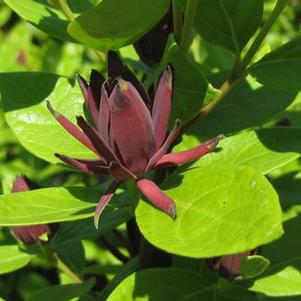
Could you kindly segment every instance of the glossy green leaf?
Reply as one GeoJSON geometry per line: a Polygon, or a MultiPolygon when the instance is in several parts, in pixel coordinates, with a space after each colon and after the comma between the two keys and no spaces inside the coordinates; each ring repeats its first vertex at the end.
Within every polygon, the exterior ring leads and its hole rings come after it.
{"type": "Polygon", "coordinates": [[[56,9],[50,6],[47,0],[38,1],[30,0],[4,0],[4,2],[22,18],[26,20],[35,26],[42,31],[54,37],[62,40],[73,41],[67,32],[67,28],[68,22],[65,17],[63,13],[56,9]]]}
{"type": "MultiPolygon", "coordinates": [[[[170,45],[163,56],[162,70],[169,62],[173,66],[175,77],[174,84],[175,86],[174,91],[172,113],[171,111],[170,122],[171,126],[173,126],[176,119],[180,119],[184,123],[192,119],[196,113],[201,109],[208,87],[208,83],[197,66],[189,57],[186,53],[179,48],[171,37],[169,41],[170,45]]],[[[208,91],[212,93],[212,90],[208,91]]]]}
{"type": "Polygon", "coordinates": [[[155,269],[150,269],[136,272],[124,280],[112,293],[107,300],[112,301],[122,300],[123,301],[145,301],[149,300],[162,301],[171,300],[178,301],[182,300],[197,301],[202,300],[206,301],[213,300],[215,292],[215,287],[205,287],[205,283],[199,274],[191,271],[173,268],[159,268],[155,269]],[[209,297],[210,294],[211,300],[209,297]]]}
{"type": "Polygon", "coordinates": [[[238,54],[255,32],[261,23],[263,11],[263,0],[257,0],[248,1],[242,0],[199,0],[194,26],[198,33],[206,40],[210,42],[227,48],[238,54]]]}
{"type": "MultiPolygon", "coordinates": [[[[6,194],[0,196],[0,214],[1,218],[0,223],[1,226],[13,226],[31,224],[51,223],[63,221],[69,221],[87,218],[94,215],[94,210],[98,200],[103,192],[88,188],[78,187],[58,188],[48,188],[16,193],[6,194]]],[[[130,203],[126,202],[125,203],[121,193],[120,198],[116,196],[108,206],[101,219],[100,228],[105,220],[117,218],[124,215],[117,214],[118,210],[125,210],[131,216],[132,208],[130,203]],[[105,217],[106,213],[110,216],[105,217]]]]}
{"type": "Polygon", "coordinates": [[[76,84],[71,84],[67,78],[59,77],[55,74],[35,72],[26,72],[22,73],[4,73],[0,74],[0,92],[6,119],[14,133],[24,147],[35,155],[45,160],[55,163],[60,162],[54,155],[54,153],[61,153],[69,156],[81,158],[92,158],[96,156],[68,133],[64,129],[55,119],[46,107],[46,100],[50,101],[53,107],[74,122],[77,115],[84,115],[83,103],[84,99],[76,84]]]}
{"type": "Polygon", "coordinates": [[[280,113],[293,102],[297,93],[263,87],[254,90],[246,83],[241,83],[234,88],[223,100],[221,104],[210,114],[198,122],[196,126],[192,131],[195,134],[209,137],[217,135],[221,133],[225,134],[234,132],[251,127],[253,127],[280,113]]]}
{"type": "Polygon", "coordinates": [[[264,272],[268,267],[270,263],[269,260],[262,256],[256,255],[252,255],[254,256],[248,256],[241,259],[240,264],[240,270],[241,274],[244,279],[254,278],[258,276],[264,272]]]}
{"type": "Polygon", "coordinates": [[[301,90],[301,75],[300,71],[301,67],[301,37],[298,37],[264,56],[263,58],[251,66],[249,70],[252,76],[256,78],[256,80],[266,86],[282,89],[297,90],[301,90]]]}
{"type": "Polygon", "coordinates": [[[34,257],[34,256],[21,251],[16,245],[10,245],[8,246],[0,246],[0,274],[8,273],[19,269],[27,265],[32,257],[34,257]]]}
{"type": "Polygon", "coordinates": [[[69,301],[74,299],[72,298],[81,297],[83,296],[91,290],[95,283],[95,280],[92,278],[80,284],[78,284],[56,285],[47,287],[47,288],[42,289],[32,294],[27,300],[28,301],[54,301],[52,300],[61,301],[69,301]]]}
{"type": "Polygon", "coordinates": [[[301,226],[301,218],[299,217],[289,220],[284,223],[284,229],[285,233],[282,238],[263,248],[263,255],[269,259],[271,263],[270,267],[266,271],[261,278],[257,279],[249,289],[253,291],[262,293],[266,295],[275,297],[301,295],[301,240],[299,239],[301,226]]]}
{"type": "Polygon", "coordinates": [[[277,194],[265,177],[259,174],[252,169],[245,167],[236,167],[222,163],[215,162],[202,168],[192,168],[173,173],[164,183],[162,189],[175,201],[177,208],[177,217],[174,221],[164,213],[144,202],[140,202],[136,211],[136,217],[139,228],[147,240],[159,248],[174,254],[192,257],[213,257],[222,255],[239,253],[267,243],[277,238],[282,234],[281,219],[281,212],[277,194]]]}
{"type": "Polygon", "coordinates": [[[152,28],[156,24],[157,24],[167,11],[170,4],[170,0],[146,0],[142,1],[138,0],[103,0],[95,7],[81,14],[69,25],[68,30],[71,36],[82,43],[97,49],[107,50],[112,49],[116,50],[121,47],[132,43],[152,28]]]}
{"type": "MultiPolygon", "coordinates": [[[[220,141],[216,151],[203,157],[192,165],[204,168],[208,165],[217,164],[231,164],[239,166],[247,166],[252,168],[263,174],[266,174],[300,157],[301,149],[301,128],[273,128],[247,132],[228,137],[220,141]]],[[[183,143],[177,145],[174,151],[179,151],[188,149],[199,144],[198,140],[194,137],[185,138],[183,143]]]]}

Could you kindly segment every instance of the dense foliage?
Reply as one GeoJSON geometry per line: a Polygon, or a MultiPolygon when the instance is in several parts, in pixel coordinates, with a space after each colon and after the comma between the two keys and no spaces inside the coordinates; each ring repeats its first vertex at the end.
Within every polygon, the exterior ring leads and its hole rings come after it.
{"type": "Polygon", "coordinates": [[[176,300],[203,301],[296,301],[301,299],[301,203],[301,93],[301,2],[296,0],[16,0],[0,0],[0,85],[1,101],[0,124],[0,300],[14,301],[63,300],[156,301],[176,300]]]}

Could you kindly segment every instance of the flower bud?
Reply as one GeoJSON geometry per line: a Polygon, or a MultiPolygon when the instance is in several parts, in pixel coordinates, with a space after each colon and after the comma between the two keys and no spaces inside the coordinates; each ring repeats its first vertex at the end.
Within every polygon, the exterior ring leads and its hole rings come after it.
{"type": "MultiPolygon", "coordinates": [[[[26,244],[32,244],[47,241],[50,236],[52,235],[56,225],[46,225],[40,224],[42,225],[34,225],[24,226],[12,227],[11,230],[12,234],[19,240],[26,244]]],[[[38,187],[37,185],[25,176],[18,176],[13,183],[12,192],[13,193],[37,189],[38,187]]]]}

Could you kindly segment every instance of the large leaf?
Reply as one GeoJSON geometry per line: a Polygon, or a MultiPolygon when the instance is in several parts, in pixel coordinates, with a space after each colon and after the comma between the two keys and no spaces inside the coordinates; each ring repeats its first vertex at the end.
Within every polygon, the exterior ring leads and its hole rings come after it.
{"type": "Polygon", "coordinates": [[[34,72],[36,73],[25,72],[23,73],[4,73],[0,74],[0,92],[6,119],[9,125],[23,146],[35,155],[45,160],[55,163],[60,161],[54,155],[54,153],[60,153],[71,156],[81,158],[94,157],[91,151],[85,147],[68,133],[61,126],[50,113],[46,106],[46,100],[50,101],[53,107],[74,122],[77,115],[83,115],[83,97],[77,85],[73,86],[67,79],[53,74],[34,72]]]}
{"type": "MultiPolygon", "coordinates": [[[[88,188],[78,187],[70,187],[66,188],[61,187],[57,188],[48,188],[16,193],[0,195],[0,214],[1,218],[0,223],[1,226],[13,226],[31,224],[51,223],[63,221],[69,221],[87,218],[93,216],[96,203],[103,192],[88,188]]],[[[101,226],[105,221],[126,216],[125,212],[121,214],[116,213],[120,210],[126,210],[130,217],[132,210],[131,204],[125,202],[121,193],[120,199],[117,197],[110,203],[101,218],[101,226]]]]}
{"type": "Polygon", "coordinates": [[[250,1],[240,0],[199,0],[194,26],[198,33],[205,39],[212,43],[222,46],[231,50],[238,54],[255,32],[261,23],[263,11],[263,0],[254,0],[250,1]]]}
{"type": "Polygon", "coordinates": [[[32,294],[27,300],[28,301],[54,301],[52,300],[61,301],[69,301],[74,299],[74,298],[83,296],[91,290],[95,283],[95,280],[92,278],[80,284],[78,284],[56,285],[47,287],[47,288],[42,289],[32,294]]]}
{"type": "Polygon", "coordinates": [[[173,104],[170,120],[170,124],[173,126],[175,120],[180,119],[183,123],[187,122],[193,118],[196,112],[200,110],[208,88],[208,83],[197,66],[189,57],[185,52],[180,49],[171,37],[169,40],[169,45],[164,55],[162,65],[162,69],[166,64],[171,63],[175,72],[173,104]]]}
{"type": "MultiPolygon", "coordinates": [[[[193,166],[199,166],[203,168],[208,165],[217,164],[230,164],[241,166],[247,166],[252,168],[263,174],[266,174],[300,157],[301,149],[301,128],[274,128],[270,129],[265,129],[254,131],[246,132],[233,136],[227,137],[220,142],[216,151],[204,157],[194,163],[193,166]]],[[[200,143],[193,137],[184,137],[184,142],[176,146],[175,151],[186,150],[200,143]]]]}
{"type": "Polygon", "coordinates": [[[4,0],[5,3],[21,17],[29,22],[41,30],[54,37],[62,40],[73,41],[67,32],[67,28],[68,22],[65,17],[60,11],[55,9],[48,4],[46,0],[39,1],[29,0],[4,0]]]}
{"type": "Polygon", "coordinates": [[[249,68],[251,75],[255,77],[257,81],[267,86],[281,89],[300,90],[301,88],[301,75],[300,71],[301,67],[301,37],[299,37],[282,46],[264,56],[261,60],[257,62],[249,68]]]}
{"type": "Polygon", "coordinates": [[[144,236],[154,245],[168,252],[184,256],[195,257],[211,257],[242,252],[267,243],[277,238],[282,234],[281,221],[281,211],[276,193],[265,177],[246,167],[236,167],[222,163],[216,162],[201,168],[193,168],[172,174],[163,185],[165,192],[175,201],[177,208],[177,218],[174,222],[170,217],[144,202],[140,202],[136,211],[137,223],[144,236]]]}
{"type": "Polygon", "coordinates": [[[164,268],[150,269],[136,272],[124,280],[112,293],[107,300],[112,301],[122,300],[125,301],[144,301],[151,300],[162,301],[171,300],[178,301],[182,300],[197,301],[202,300],[206,301],[213,300],[215,287],[207,287],[205,290],[205,284],[199,274],[191,271],[173,268],[163,269],[164,268]],[[210,294],[211,299],[208,298],[210,294]]]}
{"type": "Polygon", "coordinates": [[[279,240],[270,245],[267,245],[263,250],[263,255],[270,260],[271,264],[264,275],[255,281],[253,285],[251,285],[250,290],[263,293],[269,296],[288,296],[301,295],[301,242],[299,233],[301,228],[301,218],[299,217],[286,221],[284,225],[285,235],[279,240]]]}
{"type": "Polygon", "coordinates": [[[11,246],[0,246],[0,274],[8,273],[19,269],[27,265],[32,257],[33,257],[33,255],[28,254],[19,250],[18,246],[14,245],[9,245],[11,246]]]}
{"type": "Polygon", "coordinates": [[[263,87],[254,90],[246,83],[241,83],[234,88],[225,98],[219,106],[210,114],[200,121],[192,132],[197,135],[208,136],[213,136],[221,133],[225,134],[235,132],[249,127],[253,127],[263,122],[281,112],[292,103],[297,93],[263,87]]]}
{"type": "Polygon", "coordinates": [[[146,0],[142,1],[138,0],[103,0],[95,7],[79,15],[69,26],[68,31],[74,38],[82,43],[97,49],[107,50],[112,49],[116,50],[121,47],[132,43],[152,28],[156,24],[157,24],[167,11],[170,4],[170,0],[146,0]]]}

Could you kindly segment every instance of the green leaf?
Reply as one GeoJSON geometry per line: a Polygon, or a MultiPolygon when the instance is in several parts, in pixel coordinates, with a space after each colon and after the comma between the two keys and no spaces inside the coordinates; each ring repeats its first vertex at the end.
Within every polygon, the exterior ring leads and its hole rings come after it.
{"type": "Polygon", "coordinates": [[[52,300],[61,301],[68,301],[73,300],[73,298],[79,297],[83,296],[91,290],[95,283],[95,279],[92,278],[80,284],[57,285],[51,286],[48,287],[40,290],[32,294],[27,300],[28,301],[54,301],[52,300]]]}
{"type": "Polygon", "coordinates": [[[224,47],[231,50],[237,54],[239,54],[242,49],[247,43],[260,25],[262,20],[263,8],[263,0],[257,0],[248,1],[242,0],[199,0],[194,26],[198,33],[206,40],[210,42],[224,47]]]}
{"type": "Polygon", "coordinates": [[[250,288],[251,291],[259,292],[269,296],[275,296],[273,297],[301,295],[301,256],[300,258],[301,250],[301,241],[299,237],[301,226],[301,218],[299,217],[289,220],[284,223],[284,229],[285,233],[281,238],[270,245],[265,246],[263,250],[263,255],[269,259],[271,263],[270,267],[266,271],[261,278],[257,279],[250,288]]]}
{"type": "MultiPolygon", "coordinates": [[[[168,42],[169,45],[163,57],[161,69],[163,69],[169,62],[173,66],[175,73],[173,104],[170,120],[171,127],[173,126],[176,119],[180,119],[184,123],[192,119],[196,113],[201,109],[208,87],[208,83],[201,73],[198,67],[189,57],[186,53],[179,48],[171,36],[168,42]]],[[[209,91],[211,94],[212,90],[209,91]]]]}
{"type": "Polygon", "coordinates": [[[198,136],[214,136],[223,133],[223,134],[232,133],[249,127],[253,127],[263,122],[281,112],[292,103],[297,93],[263,87],[253,90],[245,81],[235,87],[224,99],[218,107],[210,114],[198,122],[197,126],[192,132],[198,136]]]}
{"type": "Polygon", "coordinates": [[[252,76],[256,78],[256,80],[266,86],[282,89],[295,90],[301,90],[301,75],[300,71],[301,67],[301,37],[298,37],[264,56],[263,58],[251,66],[250,66],[249,70],[252,76]]]}
{"type": "Polygon", "coordinates": [[[61,162],[54,155],[54,153],[61,153],[68,156],[83,158],[96,157],[93,153],[74,138],[58,123],[46,107],[46,100],[50,101],[53,107],[75,123],[76,115],[84,115],[83,104],[83,97],[77,85],[73,86],[67,79],[50,73],[30,72],[22,73],[4,73],[0,74],[0,92],[6,119],[9,125],[18,139],[25,148],[37,156],[52,163],[61,162]]]}
{"type": "Polygon", "coordinates": [[[0,274],[8,273],[19,269],[27,265],[29,262],[34,256],[21,251],[16,245],[12,245],[8,246],[0,246],[0,274]]]}
{"type": "Polygon", "coordinates": [[[123,301],[146,301],[150,300],[161,301],[171,300],[178,301],[182,300],[197,301],[201,300],[204,301],[215,300],[214,296],[215,294],[215,287],[206,286],[203,280],[198,273],[182,269],[170,268],[159,268],[155,269],[151,269],[139,271],[131,275],[122,282],[112,293],[107,300],[112,301],[122,300],[123,301]]]}
{"type": "MultiPolygon", "coordinates": [[[[271,128],[241,133],[221,140],[218,145],[217,151],[203,157],[192,165],[204,168],[209,165],[216,164],[231,164],[239,166],[247,166],[252,168],[263,174],[266,174],[300,157],[301,147],[301,128],[271,128]]],[[[196,138],[188,137],[187,140],[177,146],[173,151],[179,151],[191,148],[199,143],[196,138]]]]}
{"type": "Polygon", "coordinates": [[[39,29],[52,36],[59,39],[69,41],[74,41],[67,32],[67,28],[68,22],[63,14],[58,10],[49,5],[46,0],[37,1],[31,0],[4,0],[4,2],[22,18],[26,20],[39,29]]]}
{"type": "Polygon", "coordinates": [[[249,250],[278,238],[282,234],[281,219],[281,210],[276,192],[265,178],[252,169],[245,167],[235,167],[224,163],[220,164],[216,162],[201,168],[182,169],[182,173],[175,172],[163,184],[164,191],[175,201],[177,208],[177,219],[174,221],[164,213],[144,202],[140,202],[136,211],[136,217],[139,228],[146,239],[159,248],[171,253],[184,256],[205,258],[238,253],[249,250]]]}
{"type": "Polygon", "coordinates": [[[244,279],[254,278],[261,274],[266,270],[270,263],[270,261],[264,257],[262,256],[256,255],[252,255],[254,256],[248,256],[241,259],[240,264],[240,272],[244,279]]]}
{"type": "Polygon", "coordinates": [[[170,4],[170,0],[146,0],[142,1],[138,0],[103,0],[95,7],[81,14],[68,26],[68,31],[73,38],[85,44],[97,49],[107,50],[112,49],[116,50],[121,47],[132,43],[150,30],[153,26],[157,24],[167,11],[170,4]]]}
{"type": "MultiPolygon", "coordinates": [[[[0,223],[1,226],[13,226],[33,224],[50,223],[65,221],[69,221],[87,218],[93,216],[96,203],[104,192],[89,188],[79,187],[70,187],[66,188],[61,187],[57,188],[48,188],[16,193],[6,194],[0,196],[0,214],[1,218],[0,223]]],[[[102,226],[104,220],[112,219],[116,217],[125,216],[117,213],[120,210],[126,210],[130,216],[133,209],[131,203],[125,202],[121,194],[120,199],[116,196],[107,207],[100,221],[102,226]],[[105,217],[106,214],[110,215],[105,217]]]]}

